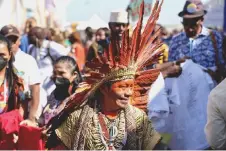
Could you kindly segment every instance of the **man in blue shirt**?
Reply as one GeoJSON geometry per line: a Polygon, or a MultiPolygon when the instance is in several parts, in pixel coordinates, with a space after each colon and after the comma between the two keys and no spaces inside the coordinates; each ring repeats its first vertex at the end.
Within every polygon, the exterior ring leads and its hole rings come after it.
{"type": "Polygon", "coordinates": [[[211,71],[215,72],[217,69],[219,65],[223,65],[224,61],[222,51],[222,36],[219,32],[208,29],[203,26],[204,16],[207,12],[208,11],[204,10],[202,2],[199,0],[187,0],[184,7],[183,11],[178,14],[182,19],[182,23],[184,27],[184,32],[180,33],[172,38],[170,45],[169,54],[169,61],[174,61],[182,58],[187,57],[191,58],[194,62],[202,66],[211,71]]]}
{"type": "Polygon", "coordinates": [[[36,19],[32,17],[30,18],[26,21],[24,33],[21,38],[21,40],[20,49],[26,53],[27,53],[28,48],[29,44],[29,42],[27,34],[30,30],[31,28],[36,26],[37,24],[36,19]]]}

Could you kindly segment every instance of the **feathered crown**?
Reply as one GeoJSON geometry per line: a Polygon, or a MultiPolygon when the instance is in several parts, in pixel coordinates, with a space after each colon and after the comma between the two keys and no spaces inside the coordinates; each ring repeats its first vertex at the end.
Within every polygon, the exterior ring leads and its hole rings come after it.
{"type": "Polygon", "coordinates": [[[139,15],[139,19],[137,25],[132,34],[132,38],[129,37],[129,31],[128,29],[123,33],[121,45],[116,38],[112,37],[110,45],[108,51],[107,49],[101,59],[96,59],[86,64],[86,67],[90,69],[88,73],[86,73],[86,87],[81,88],[84,90],[78,89],[79,92],[76,93],[73,98],[74,100],[69,102],[68,106],[70,106],[81,101],[81,99],[87,99],[91,95],[103,84],[110,81],[115,81],[127,79],[135,79],[134,96],[130,103],[140,108],[146,108],[147,92],[151,85],[156,79],[160,72],[156,69],[146,69],[145,67],[152,64],[158,60],[159,56],[162,52],[162,45],[161,41],[155,39],[160,35],[160,29],[158,29],[153,33],[161,8],[163,1],[157,0],[153,8],[152,12],[142,33],[142,26],[144,10],[144,1],[141,3],[139,15]]]}

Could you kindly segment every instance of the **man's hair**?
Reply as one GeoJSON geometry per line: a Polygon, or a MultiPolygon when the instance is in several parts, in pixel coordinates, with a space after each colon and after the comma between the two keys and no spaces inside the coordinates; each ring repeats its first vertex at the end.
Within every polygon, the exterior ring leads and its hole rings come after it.
{"type": "Polygon", "coordinates": [[[33,27],[29,32],[28,36],[29,35],[35,36],[38,40],[44,40],[46,37],[47,36],[44,28],[38,27],[33,27]]]}

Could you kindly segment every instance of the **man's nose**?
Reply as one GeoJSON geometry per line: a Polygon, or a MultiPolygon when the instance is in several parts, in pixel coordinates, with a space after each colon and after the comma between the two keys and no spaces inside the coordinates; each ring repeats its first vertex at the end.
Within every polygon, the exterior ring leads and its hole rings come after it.
{"type": "Polygon", "coordinates": [[[133,92],[133,88],[128,88],[126,91],[125,95],[128,97],[132,96],[133,92]]]}
{"type": "Polygon", "coordinates": [[[123,31],[125,27],[123,26],[125,25],[120,25],[119,29],[121,30],[119,31],[123,31]]]}

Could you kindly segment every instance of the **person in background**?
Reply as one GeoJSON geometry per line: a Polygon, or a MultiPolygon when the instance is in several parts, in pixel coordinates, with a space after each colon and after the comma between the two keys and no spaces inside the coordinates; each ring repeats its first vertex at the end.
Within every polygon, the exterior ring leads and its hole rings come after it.
{"type": "Polygon", "coordinates": [[[111,34],[110,40],[111,42],[111,38],[116,38],[117,40],[117,42],[115,43],[119,43],[120,46],[116,46],[119,44],[115,44],[114,43],[115,47],[121,47],[122,37],[123,32],[127,29],[129,25],[128,16],[128,12],[123,10],[119,10],[121,11],[112,11],[110,15],[109,26],[109,27],[111,34]]]}
{"type": "Polygon", "coordinates": [[[87,54],[90,47],[95,40],[94,32],[92,28],[91,27],[87,27],[85,30],[86,38],[84,44],[86,52],[86,54],[87,54]]]}
{"type": "Polygon", "coordinates": [[[106,39],[109,39],[110,37],[110,33],[111,35],[109,28],[105,27],[103,29],[105,32],[106,39]]]}
{"type": "Polygon", "coordinates": [[[6,37],[8,39],[12,46],[11,50],[15,60],[13,64],[15,71],[14,71],[17,75],[19,77],[24,80],[24,91],[26,95],[26,99],[30,100],[30,102],[29,115],[27,120],[22,123],[24,124],[31,125],[31,124],[36,122],[37,116],[37,112],[40,102],[40,83],[41,83],[39,70],[36,62],[34,58],[31,56],[22,51],[19,47],[20,43],[20,34],[18,30],[15,26],[11,25],[6,25],[1,29],[0,33],[6,37]],[[25,66],[25,62],[26,60],[26,64],[25,66]]]}
{"type": "Polygon", "coordinates": [[[162,47],[165,48],[163,50],[163,54],[162,55],[159,59],[159,63],[162,64],[166,62],[168,62],[168,54],[169,48],[167,44],[166,44],[164,40],[165,40],[164,37],[165,39],[164,35],[165,37],[165,32],[163,26],[159,24],[157,24],[153,32],[155,33],[156,32],[159,30],[161,30],[161,34],[160,32],[158,40],[161,40],[163,43],[162,47]]]}
{"type": "Polygon", "coordinates": [[[107,49],[108,49],[109,41],[109,39],[107,39],[105,31],[103,28],[99,28],[96,32],[96,41],[94,42],[93,43],[90,48],[87,55],[87,61],[92,61],[94,58],[99,59],[100,59],[100,55],[103,55],[104,54],[104,50],[107,49]]]}
{"type": "Polygon", "coordinates": [[[109,32],[105,29],[102,28],[98,30],[97,29],[96,36],[99,40],[100,38],[99,43],[97,39],[92,45],[93,47],[88,51],[87,60],[87,61],[91,62],[90,61],[95,58],[99,59],[100,57],[97,56],[102,55],[103,55],[106,50],[111,42],[111,39],[116,39],[114,42],[116,43],[111,46],[115,47],[113,49],[116,51],[120,49],[121,45],[122,36],[123,32],[127,29],[129,24],[128,21],[128,12],[123,10],[119,10],[121,11],[115,11],[111,12],[110,16],[109,27],[110,31],[111,34],[109,38],[106,38],[106,33],[108,36],[109,32]],[[101,44],[100,46],[98,45],[101,44]],[[106,31],[108,32],[105,32],[106,31]]]}
{"type": "Polygon", "coordinates": [[[28,19],[27,20],[25,24],[24,33],[22,37],[21,38],[20,49],[26,53],[27,53],[27,52],[29,45],[29,41],[27,35],[31,28],[35,27],[37,24],[36,19],[32,17],[28,19]]]}
{"type": "Polygon", "coordinates": [[[54,61],[58,58],[62,56],[66,56],[70,53],[69,52],[64,46],[57,43],[53,41],[46,40],[46,35],[44,29],[40,27],[33,27],[28,34],[29,42],[32,44],[29,46],[28,53],[29,54],[34,57],[37,63],[40,70],[42,87],[46,90],[48,96],[55,88],[54,84],[51,81],[50,77],[52,76],[53,66],[54,61]]]}
{"type": "Polygon", "coordinates": [[[58,114],[64,107],[67,102],[66,98],[70,96],[76,90],[79,83],[82,82],[82,77],[77,64],[75,60],[72,58],[68,56],[63,56],[59,58],[58,58],[55,63],[54,68],[52,79],[54,82],[56,86],[56,88],[51,94],[48,98],[48,102],[43,112],[42,118],[44,119],[43,124],[47,124],[51,118],[58,114]]]}
{"type": "Polygon", "coordinates": [[[221,73],[225,71],[225,62],[223,58],[222,51],[222,34],[217,31],[208,29],[203,25],[204,21],[204,17],[207,12],[204,8],[203,3],[199,0],[187,0],[182,11],[178,14],[182,19],[182,23],[184,27],[184,31],[173,37],[170,44],[169,53],[169,61],[175,61],[182,58],[187,57],[191,58],[194,62],[200,65],[205,68],[206,72],[210,74],[214,80],[218,82],[222,80],[221,76],[226,76],[221,73]]]}
{"type": "Polygon", "coordinates": [[[79,33],[78,32],[74,32],[69,36],[69,40],[71,44],[71,50],[70,55],[74,58],[75,58],[76,61],[78,65],[79,70],[82,71],[84,68],[86,59],[86,55],[84,47],[83,48],[79,33]]]}

